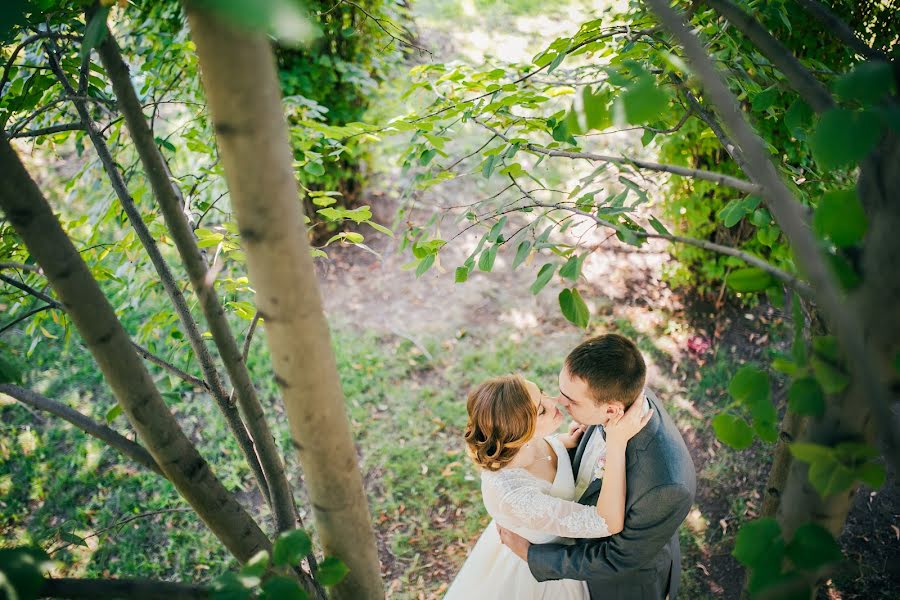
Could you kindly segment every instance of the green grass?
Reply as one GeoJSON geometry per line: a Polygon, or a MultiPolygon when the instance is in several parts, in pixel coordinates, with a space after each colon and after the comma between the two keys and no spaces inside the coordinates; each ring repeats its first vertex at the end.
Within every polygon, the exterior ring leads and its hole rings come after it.
{"type": "MultiPolygon", "coordinates": [[[[335,325],[332,338],[354,437],[360,451],[372,517],[383,545],[387,584],[394,584],[392,597],[408,598],[439,593],[441,582],[451,578],[489,519],[481,505],[479,478],[464,451],[465,400],[468,390],[488,376],[519,371],[549,391],[554,389],[563,353],[549,353],[539,344],[518,344],[507,339],[463,334],[451,343],[423,340],[425,351],[404,338],[335,325]]],[[[169,483],[123,460],[115,452],[47,414],[39,424],[33,415],[15,403],[0,406],[0,541],[5,545],[32,543],[51,549],[61,545],[61,531],[82,537],[135,514],[186,506],[169,483]]],[[[216,539],[191,512],[169,512],[137,520],[88,540],[89,548],[74,545],[54,553],[69,576],[134,576],[206,581],[235,565],[216,539]]],[[[238,449],[209,397],[170,384],[168,376],[157,378],[183,428],[193,438],[226,486],[236,491],[244,501],[256,497],[254,485],[238,449]]],[[[75,343],[67,354],[43,343],[29,360],[26,384],[101,421],[113,402],[89,356],[75,343]]],[[[261,337],[254,344],[248,363],[289,466],[292,481],[300,481],[287,424],[268,365],[268,354],[261,337]]],[[[706,597],[693,565],[711,552],[730,551],[730,539],[738,523],[732,521],[726,539],[714,519],[705,531],[681,529],[685,563],[683,586],[696,598],[706,597]]],[[[705,366],[686,392],[707,419],[728,398],[724,390],[737,365],[729,353],[721,352],[705,366]]],[[[715,458],[699,466],[700,486],[730,479],[748,457],[722,448],[715,458]]],[[[672,360],[652,340],[618,319],[607,326],[630,336],[656,362],[672,360]]],[[[669,408],[675,420],[701,430],[705,424],[673,405],[669,408]]],[[[267,511],[254,502],[253,512],[268,528],[267,511]]],[[[121,415],[112,423],[121,433],[130,430],[121,415]]],[[[734,505],[728,513],[739,519],[746,507],[734,505]]],[[[303,491],[298,488],[298,502],[305,503],[303,491]]],[[[755,459],[764,460],[764,452],[753,452],[755,459]]],[[[24,348],[13,345],[13,350],[23,356],[24,348]]]]}

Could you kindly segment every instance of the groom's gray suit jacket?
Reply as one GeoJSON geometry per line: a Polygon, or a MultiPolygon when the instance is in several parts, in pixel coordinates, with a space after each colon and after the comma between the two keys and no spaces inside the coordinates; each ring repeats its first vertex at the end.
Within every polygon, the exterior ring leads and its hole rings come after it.
{"type": "MultiPolygon", "coordinates": [[[[623,532],[607,538],[577,540],[574,545],[553,544],[531,545],[528,554],[528,562],[531,572],[538,581],[562,579],[586,580],[592,598],[596,600],[662,600],[668,594],[670,600],[676,599],[680,578],[680,553],[678,529],[692,506],[696,488],[695,468],[682,437],[660,401],[649,389],[645,391],[654,414],[648,424],[628,443],[626,453],[626,512],[623,532]]],[[[576,478],[589,436],[602,434],[594,425],[587,430],[573,456],[573,469],[576,478]]],[[[601,485],[601,480],[593,480],[579,500],[581,504],[596,505],[601,485]]]]}

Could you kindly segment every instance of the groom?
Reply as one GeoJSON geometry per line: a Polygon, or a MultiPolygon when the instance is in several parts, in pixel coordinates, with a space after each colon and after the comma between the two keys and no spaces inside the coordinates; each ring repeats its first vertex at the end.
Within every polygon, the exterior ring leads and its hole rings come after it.
{"type": "Polygon", "coordinates": [[[690,510],[696,490],[695,469],[683,439],[659,399],[645,387],[646,369],[643,358],[634,343],[620,335],[606,334],[586,341],[569,353],[559,377],[560,395],[558,401],[578,423],[589,426],[571,457],[576,480],[575,496],[580,504],[595,505],[600,491],[605,448],[604,424],[636,402],[644,403],[644,412],[653,411],[652,419],[628,444],[626,452],[626,512],[623,532],[608,538],[576,540],[574,545],[552,544],[533,545],[513,532],[499,527],[503,543],[524,560],[537,580],[573,579],[586,581],[593,599],[613,600],[676,600],[680,578],[680,554],[678,528],[690,510]]]}

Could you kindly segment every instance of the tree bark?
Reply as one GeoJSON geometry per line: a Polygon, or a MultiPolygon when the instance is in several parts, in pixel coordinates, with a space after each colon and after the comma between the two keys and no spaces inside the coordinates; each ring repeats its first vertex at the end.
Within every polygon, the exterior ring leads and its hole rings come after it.
{"type": "Polygon", "coordinates": [[[775,517],[784,492],[789,472],[793,459],[789,446],[801,433],[803,422],[803,417],[787,409],[781,424],[779,438],[775,449],[774,460],[767,479],[763,502],[760,512],[760,517],[775,517]]]}
{"type": "Polygon", "coordinates": [[[326,553],[342,559],[351,569],[346,579],[332,589],[335,598],[384,598],[375,542],[335,361],[308,244],[272,51],[265,35],[241,32],[189,3],[185,2],[221,155],[241,238],[247,255],[250,279],[257,291],[257,305],[268,338],[276,380],[282,392],[293,438],[303,469],[321,543],[326,553]]]}
{"type": "Polygon", "coordinates": [[[730,0],[705,0],[712,7],[750,40],[769,61],[784,74],[790,84],[810,106],[815,112],[820,113],[834,106],[834,102],[827,90],[802,64],[795,56],[760,23],[730,0]]]}
{"type": "Polygon", "coordinates": [[[47,53],[51,68],[69,96],[73,97],[73,103],[96,150],[122,207],[151,261],[182,325],[183,330],[198,360],[211,392],[235,437],[256,479],[264,498],[269,499],[268,486],[262,469],[253,447],[253,443],[235,407],[230,403],[211,355],[191,314],[183,294],[142,217],[129,194],[123,176],[119,171],[102,135],[92,120],[85,100],[79,98],[58,62],[54,43],[51,50],[47,53]]]}
{"type": "Polygon", "coordinates": [[[239,561],[245,562],[260,550],[271,550],[270,542],[250,516],[224,487],[178,425],[155,386],[149,373],[131,345],[131,341],[83,260],[61,227],[44,197],[21,163],[5,136],[0,135],[0,207],[43,271],[92,354],[126,415],[155,461],[205,523],[239,561]]]}
{"type": "Polygon", "coordinates": [[[165,478],[165,474],[147,450],[140,445],[128,439],[112,429],[93,420],[87,416],[65,405],[45,397],[33,391],[10,384],[0,384],[0,393],[5,394],[24,404],[60,417],[90,435],[99,439],[129,458],[165,478]]]}
{"type": "MultiPolygon", "coordinates": [[[[297,513],[282,461],[242,354],[231,330],[204,260],[184,213],[184,202],[180,191],[172,181],[168,168],[157,147],[131,81],[128,67],[112,34],[108,32],[98,49],[103,64],[106,69],[136,148],[153,191],[183,262],[220,355],[233,384],[246,426],[255,445],[265,479],[261,484],[267,482],[277,530],[284,531],[296,528],[297,513]]],[[[234,410],[220,381],[214,393],[223,405],[234,410]]],[[[239,419],[233,425],[238,427],[239,419]]]]}
{"type": "MultiPolygon", "coordinates": [[[[900,307],[894,299],[900,297],[900,274],[895,267],[900,261],[900,206],[897,202],[896,190],[900,189],[900,172],[895,166],[900,163],[900,137],[890,132],[876,151],[862,163],[857,191],[868,217],[868,230],[865,237],[862,270],[864,276],[863,285],[849,297],[848,309],[861,315],[864,335],[868,344],[876,350],[877,364],[873,365],[882,380],[896,391],[900,380],[891,363],[900,351],[900,307]]],[[[808,463],[793,461],[778,515],[783,530],[788,537],[798,526],[810,519],[828,528],[836,536],[840,535],[858,488],[858,483],[845,492],[822,498],[808,481],[808,463]]],[[[827,398],[825,415],[818,419],[811,418],[806,431],[799,441],[831,446],[843,442],[862,442],[873,443],[876,439],[876,418],[866,402],[865,392],[855,380],[843,393],[827,398]]],[[[898,422],[895,410],[888,422],[881,425],[897,429],[898,422]]]]}

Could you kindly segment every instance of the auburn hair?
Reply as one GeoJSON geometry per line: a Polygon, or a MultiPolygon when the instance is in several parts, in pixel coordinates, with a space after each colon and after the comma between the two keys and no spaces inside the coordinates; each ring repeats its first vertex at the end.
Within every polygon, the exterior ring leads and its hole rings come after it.
{"type": "Polygon", "coordinates": [[[468,454],[479,467],[492,471],[498,470],[509,463],[524,444],[533,437],[536,425],[537,409],[529,394],[522,377],[514,374],[489,379],[469,393],[467,403],[468,421],[465,432],[465,438],[468,454]]]}

